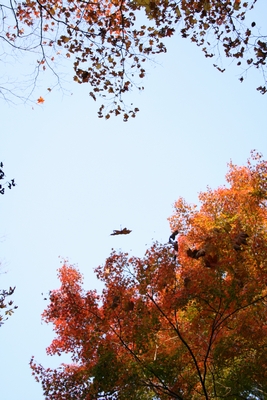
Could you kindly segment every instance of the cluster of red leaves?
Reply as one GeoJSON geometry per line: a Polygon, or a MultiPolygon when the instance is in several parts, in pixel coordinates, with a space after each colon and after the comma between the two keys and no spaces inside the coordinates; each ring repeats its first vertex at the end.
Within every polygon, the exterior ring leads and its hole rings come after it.
{"type": "MultiPolygon", "coordinates": [[[[158,53],[167,52],[163,39],[179,31],[182,37],[188,37],[204,51],[206,57],[214,57],[218,53],[216,49],[221,47],[227,57],[237,58],[237,64],[245,71],[253,66],[262,70],[265,84],[257,88],[262,93],[266,93],[266,68],[267,48],[266,37],[258,31],[255,21],[247,27],[245,20],[247,11],[253,8],[257,0],[252,0],[241,3],[237,0],[180,0],[178,3],[164,0],[104,0],[88,2],[81,0],[69,0],[63,4],[57,0],[29,0],[18,4],[12,1],[9,6],[1,7],[6,28],[4,40],[14,48],[35,52],[39,49],[41,59],[38,62],[38,68],[53,70],[53,63],[57,55],[73,58],[74,80],[79,83],[89,83],[91,87],[90,95],[95,101],[97,95],[106,100],[106,109],[103,104],[98,111],[99,117],[110,118],[111,114],[123,116],[125,122],[130,116],[134,118],[139,110],[135,107],[126,107],[123,100],[125,95],[134,87],[142,90],[141,80],[145,77],[146,71],[144,66],[147,59],[158,53]],[[144,21],[142,10],[146,14],[147,24],[139,24],[139,20],[144,21]]],[[[218,65],[213,66],[223,71],[218,65]]]]}
{"type": "Polygon", "coordinates": [[[132,398],[161,399],[245,398],[267,392],[267,315],[266,311],[267,289],[267,162],[254,152],[246,167],[240,167],[230,164],[227,179],[230,187],[223,187],[200,194],[201,206],[199,210],[181,200],[176,202],[174,215],[170,218],[171,228],[179,230],[177,261],[173,260],[170,246],[154,243],[143,258],[130,257],[126,254],[112,252],[104,266],[96,269],[97,277],[105,284],[102,294],[82,290],[82,277],[76,268],[66,264],[59,270],[60,289],[51,292],[50,303],[43,315],[45,322],[53,324],[57,336],[47,350],[49,354],[71,353],[73,365],[63,365],[57,370],[45,369],[31,360],[31,368],[37,380],[41,380],[46,399],[128,399],[132,398]],[[204,256],[197,259],[190,258],[188,249],[202,248],[204,256]],[[214,263],[208,264],[206,259],[212,259],[214,263]],[[240,237],[239,247],[234,247],[240,237]]]}

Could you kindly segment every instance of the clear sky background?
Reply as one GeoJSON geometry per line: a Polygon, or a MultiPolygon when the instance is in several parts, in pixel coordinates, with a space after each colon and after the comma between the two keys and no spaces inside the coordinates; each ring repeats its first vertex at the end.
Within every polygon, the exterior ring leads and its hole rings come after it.
{"type": "MultiPolygon", "coordinates": [[[[97,119],[98,105],[89,97],[90,87],[73,83],[69,76],[69,87],[74,95],[64,96],[57,90],[46,96],[46,89],[50,83],[44,79],[39,94],[46,98],[43,106],[13,106],[1,101],[0,157],[8,179],[15,178],[17,186],[0,198],[1,228],[1,288],[17,287],[12,299],[19,307],[14,314],[1,328],[1,361],[0,366],[1,400],[39,400],[43,398],[40,384],[35,383],[28,365],[32,355],[46,367],[56,367],[68,357],[46,357],[45,349],[54,337],[52,327],[41,322],[41,314],[47,303],[40,294],[59,287],[57,272],[62,257],[77,265],[83,274],[86,289],[101,288],[92,269],[104,263],[113,248],[141,256],[154,239],[166,243],[171,232],[167,219],[172,213],[173,202],[180,196],[193,203],[198,202],[198,193],[205,190],[208,185],[213,188],[224,184],[229,160],[240,165],[245,163],[252,149],[257,149],[267,158],[267,95],[262,96],[254,89],[262,83],[260,73],[251,71],[242,85],[238,80],[239,70],[232,65],[222,74],[212,67],[213,60],[208,60],[194,44],[175,36],[167,41],[168,53],[157,59],[158,64],[147,66],[148,74],[144,81],[145,91],[141,94],[133,92],[127,97],[141,109],[136,118],[125,123],[117,117],[107,121],[97,119]],[[111,231],[125,227],[133,230],[128,236],[110,236],[111,231]]],[[[267,3],[259,0],[255,17],[266,28],[267,3]]]]}

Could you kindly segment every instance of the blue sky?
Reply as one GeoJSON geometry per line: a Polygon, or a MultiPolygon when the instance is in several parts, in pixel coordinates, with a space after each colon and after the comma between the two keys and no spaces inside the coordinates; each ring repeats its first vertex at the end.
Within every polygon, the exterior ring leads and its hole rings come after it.
{"type": "MultiPolygon", "coordinates": [[[[93,273],[94,268],[103,263],[113,247],[141,256],[154,239],[166,242],[170,234],[167,218],[172,214],[172,205],[179,196],[196,204],[198,193],[208,186],[214,188],[225,183],[225,175],[230,158],[235,164],[244,164],[253,148],[267,156],[266,119],[267,96],[260,95],[254,88],[260,84],[260,73],[252,70],[243,84],[238,81],[239,70],[232,66],[222,75],[212,67],[213,61],[205,59],[200,50],[188,41],[175,36],[167,42],[169,53],[158,58],[157,63],[147,66],[148,74],[144,81],[145,89],[143,93],[132,92],[128,97],[141,110],[136,118],[124,123],[121,119],[99,120],[96,114],[98,107],[89,96],[90,88],[86,85],[73,84],[70,77],[68,87],[74,95],[64,96],[56,89],[47,97],[45,89],[50,86],[45,76],[40,86],[40,93],[46,100],[43,106],[14,106],[1,101],[1,147],[0,156],[7,178],[15,178],[17,186],[1,197],[1,287],[17,286],[13,298],[19,308],[0,330],[2,341],[0,370],[1,382],[1,398],[5,400],[38,400],[43,398],[41,387],[33,380],[28,364],[32,355],[46,367],[56,367],[68,357],[47,357],[45,351],[53,337],[52,327],[42,323],[40,316],[46,304],[41,294],[58,287],[57,272],[62,257],[77,265],[84,276],[85,288],[101,288],[93,273]],[[129,236],[110,236],[111,231],[125,227],[133,230],[129,236]]],[[[267,5],[262,4],[257,16],[266,15],[267,5]]]]}

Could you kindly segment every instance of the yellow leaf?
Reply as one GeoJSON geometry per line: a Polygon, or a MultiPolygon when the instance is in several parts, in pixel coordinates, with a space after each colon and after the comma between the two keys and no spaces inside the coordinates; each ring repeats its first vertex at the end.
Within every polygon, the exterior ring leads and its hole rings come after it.
{"type": "Polygon", "coordinates": [[[210,11],[211,7],[210,3],[209,2],[205,2],[204,5],[204,10],[206,11],[210,11]]]}
{"type": "Polygon", "coordinates": [[[181,16],[181,13],[179,7],[177,6],[175,10],[176,13],[178,18],[182,17],[181,16]]]}
{"type": "Polygon", "coordinates": [[[234,6],[234,10],[239,10],[240,8],[240,0],[235,0],[234,6]]]}
{"type": "Polygon", "coordinates": [[[137,0],[133,1],[138,5],[141,6],[145,6],[150,8],[150,0],[137,0]]]}
{"type": "Polygon", "coordinates": [[[66,43],[71,39],[65,36],[61,36],[60,40],[61,39],[64,43],[66,43]]]}

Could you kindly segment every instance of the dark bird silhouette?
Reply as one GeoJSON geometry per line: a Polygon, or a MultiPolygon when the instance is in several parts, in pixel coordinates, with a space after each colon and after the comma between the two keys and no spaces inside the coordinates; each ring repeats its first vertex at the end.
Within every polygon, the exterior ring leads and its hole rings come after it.
{"type": "Polygon", "coordinates": [[[126,228],[124,228],[120,230],[113,230],[113,233],[109,235],[112,235],[110,236],[121,235],[126,235],[131,233],[132,231],[126,228]]]}

